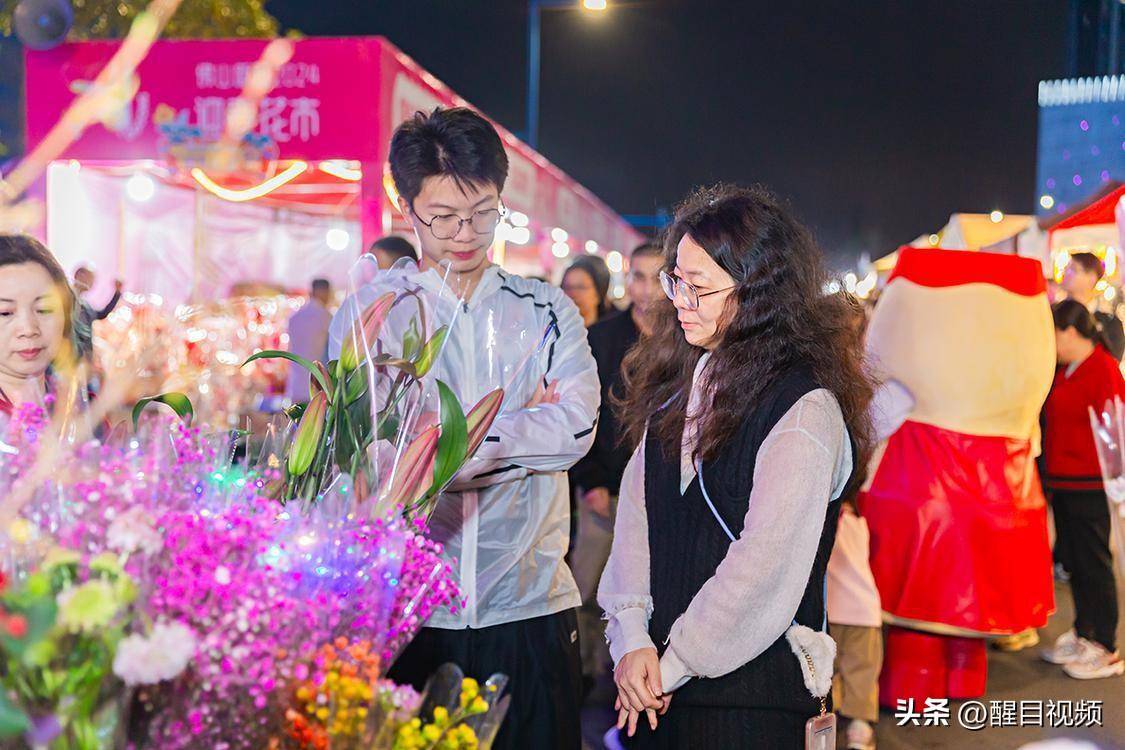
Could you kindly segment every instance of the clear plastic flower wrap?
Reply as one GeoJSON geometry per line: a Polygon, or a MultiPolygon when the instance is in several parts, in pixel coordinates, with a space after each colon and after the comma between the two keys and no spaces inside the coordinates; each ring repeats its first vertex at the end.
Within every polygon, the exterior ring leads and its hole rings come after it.
{"type": "MultiPolygon", "coordinates": [[[[77,567],[111,559],[131,582],[133,616],[125,616],[84,589],[80,614],[102,627],[103,614],[110,612],[115,635],[103,658],[110,695],[134,695],[127,724],[134,739],[164,748],[197,747],[262,748],[284,732],[285,706],[319,647],[342,637],[366,642],[382,673],[436,607],[459,607],[459,595],[440,548],[399,515],[378,519],[357,516],[348,482],[338,481],[316,506],[284,508],[261,493],[270,477],[257,475],[232,460],[237,433],[206,434],[160,413],[142,418],[135,433],[114,432],[108,444],[91,443],[61,455],[51,479],[38,486],[15,520],[5,526],[3,569],[18,582],[35,581],[58,548],[69,550],[77,567]]],[[[0,459],[0,476],[15,476],[36,462],[44,415],[27,408],[9,425],[3,443],[12,449],[0,459]]],[[[38,726],[56,720],[62,729],[82,724],[42,703],[25,707],[38,726]]],[[[88,660],[50,667],[68,675],[88,668],[88,660]]],[[[69,600],[60,599],[61,624],[69,600]]]]}
{"type": "Polygon", "coordinates": [[[1112,401],[1107,401],[1099,413],[1089,407],[1090,421],[1108,503],[1111,522],[1111,538],[1115,547],[1114,556],[1121,574],[1125,576],[1125,405],[1118,396],[1112,401]]]}
{"type": "MultiPolygon", "coordinates": [[[[421,272],[411,260],[402,260],[389,270],[379,271],[372,256],[363,256],[351,270],[348,296],[330,331],[330,362],[311,361],[287,352],[263,350],[246,361],[248,366],[262,359],[284,358],[310,371],[310,400],[289,410],[295,431],[277,459],[283,476],[271,491],[282,499],[315,502],[342,475],[350,476],[357,498],[371,501],[365,512],[377,518],[392,510],[425,514],[442,491],[482,443],[504,400],[503,377],[485,393],[457,394],[442,375],[461,366],[444,362],[464,345],[448,336],[468,305],[439,272],[421,272]]],[[[529,357],[535,349],[534,343],[527,348],[529,357]]]]}

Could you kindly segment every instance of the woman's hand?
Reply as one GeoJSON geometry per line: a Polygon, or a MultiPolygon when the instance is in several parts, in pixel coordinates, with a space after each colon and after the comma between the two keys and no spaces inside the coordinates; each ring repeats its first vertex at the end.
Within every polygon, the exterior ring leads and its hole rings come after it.
{"type": "MultiPolygon", "coordinates": [[[[628,726],[627,735],[633,737],[639,718],[639,713],[622,706],[620,696],[615,703],[615,708],[618,712],[617,730],[620,730],[628,726]]],[[[657,715],[663,716],[668,710],[672,697],[671,695],[664,695],[661,699],[662,706],[657,712],[647,708],[645,712],[651,729],[655,731],[658,724],[657,715]]]]}
{"type": "Polygon", "coordinates": [[[660,671],[659,657],[654,647],[646,647],[626,653],[617,664],[614,674],[614,679],[618,689],[621,706],[639,713],[646,710],[659,710],[662,706],[661,696],[663,695],[660,671]]]}

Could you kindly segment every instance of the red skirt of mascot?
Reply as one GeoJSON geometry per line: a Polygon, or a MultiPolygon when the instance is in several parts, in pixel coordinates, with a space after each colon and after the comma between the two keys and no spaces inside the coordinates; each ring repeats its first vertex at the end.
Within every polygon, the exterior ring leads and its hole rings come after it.
{"type": "Polygon", "coordinates": [[[1038,414],[1051,383],[1055,363],[1053,329],[1041,266],[1037,261],[1013,256],[963,251],[904,248],[868,329],[868,356],[878,377],[897,380],[914,394],[915,407],[907,420],[876,453],[869,481],[857,501],[871,532],[871,564],[888,627],[879,702],[894,709],[899,699],[912,699],[922,707],[926,698],[971,698],[984,694],[987,672],[986,638],[1044,626],[1054,608],[1052,570],[1044,500],[1035,467],[1038,414]]]}

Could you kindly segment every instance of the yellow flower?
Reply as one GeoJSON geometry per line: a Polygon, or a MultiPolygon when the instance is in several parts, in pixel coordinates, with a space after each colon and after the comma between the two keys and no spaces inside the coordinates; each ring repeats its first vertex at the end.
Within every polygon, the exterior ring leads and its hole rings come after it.
{"type": "Polygon", "coordinates": [[[50,549],[42,561],[42,568],[46,570],[65,565],[77,565],[80,561],[81,557],[77,552],[56,546],[50,549]]]}
{"type": "Polygon", "coordinates": [[[90,559],[89,567],[92,572],[106,573],[112,577],[125,573],[116,554],[108,552],[104,552],[90,559]]]}
{"type": "Polygon", "coordinates": [[[448,726],[449,718],[448,710],[443,706],[437,706],[434,710],[434,723],[440,727],[448,726]]]}
{"type": "Polygon", "coordinates": [[[461,688],[463,692],[469,692],[473,694],[479,693],[479,684],[475,679],[468,677],[462,679],[462,684],[461,688]]]}
{"type": "Polygon", "coordinates": [[[106,626],[117,613],[118,605],[113,587],[109,582],[101,579],[93,579],[79,586],[64,590],[57,597],[58,608],[57,624],[66,629],[73,631],[91,631],[106,626]]]}
{"type": "Polygon", "coordinates": [[[488,703],[482,698],[479,696],[474,699],[468,707],[468,711],[470,715],[474,715],[486,713],[489,709],[488,703]]]}
{"type": "Polygon", "coordinates": [[[438,740],[442,733],[442,730],[437,725],[431,724],[427,724],[422,731],[422,736],[427,742],[432,743],[438,740]]]}
{"type": "Polygon", "coordinates": [[[478,750],[479,741],[473,729],[463,724],[456,728],[459,730],[457,738],[460,750],[478,750]]]}

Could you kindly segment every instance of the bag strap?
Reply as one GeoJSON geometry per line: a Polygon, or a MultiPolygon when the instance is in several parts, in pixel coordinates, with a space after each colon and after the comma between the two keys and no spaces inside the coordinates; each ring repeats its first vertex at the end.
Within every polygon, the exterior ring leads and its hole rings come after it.
{"type": "MultiPolygon", "coordinates": [[[[735,542],[736,538],[725,521],[718,512],[716,507],[710,497],[705,485],[702,468],[702,463],[697,457],[695,464],[699,485],[704,498],[711,512],[731,542],[735,542]]],[[[827,577],[825,577],[823,588],[823,595],[824,617],[821,630],[827,633],[827,577]]],[[[792,621],[792,625],[799,625],[795,617],[792,621]]]]}

